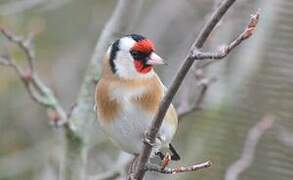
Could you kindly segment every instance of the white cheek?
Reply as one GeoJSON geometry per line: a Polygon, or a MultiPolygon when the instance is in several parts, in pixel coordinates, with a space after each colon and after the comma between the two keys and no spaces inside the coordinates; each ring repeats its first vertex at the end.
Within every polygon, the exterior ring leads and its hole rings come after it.
{"type": "Polygon", "coordinates": [[[116,63],[117,73],[119,76],[125,79],[131,79],[135,78],[138,74],[134,66],[133,60],[130,54],[126,52],[121,51],[117,53],[116,63]]]}
{"type": "Polygon", "coordinates": [[[124,79],[130,80],[137,79],[147,79],[153,77],[155,74],[153,70],[145,74],[141,73],[137,71],[133,62],[134,61],[130,53],[123,51],[119,51],[117,54],[117,56],[115,64],[117,72],[116,72],[118,76],[124,79]]]}

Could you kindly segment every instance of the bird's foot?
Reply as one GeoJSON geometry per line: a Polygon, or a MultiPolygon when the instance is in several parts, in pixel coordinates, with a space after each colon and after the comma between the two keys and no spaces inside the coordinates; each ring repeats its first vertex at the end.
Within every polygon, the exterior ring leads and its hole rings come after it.
{"type": "Polygon", "coordinates": [[[155,142],[152,142],[149,137],[147,131],[144,133],[144,141],[143,139],[144,143],[150,144],[149,145],[151,146],[155,149],[157,149],[161,146],[162,142],[161,141],[161,137],[157,137],[155,140],[155,142]]]}
{"type": "Polygon", "coordinates": [[[172,159],[171,158],[171,154],[167,152],[166,153],[163,158],[160,165],[161,165],[161,170],[164,170],[169,164],[172,159]]]}

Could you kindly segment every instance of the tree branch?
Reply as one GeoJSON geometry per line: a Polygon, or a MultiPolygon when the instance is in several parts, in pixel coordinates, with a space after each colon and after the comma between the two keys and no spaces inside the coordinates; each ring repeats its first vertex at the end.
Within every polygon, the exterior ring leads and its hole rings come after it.
{"type": "MultiPolygon", "coordinates": [[[[100,76],[100,71],[99,66],[108,47],[113,40],[129,31],[129,27],[131,27],[137,15],[137,11],[141,10],[143,0],[119,0],[113,13],[111,17],[105,26],[98,40],[87,70],[84,80],[82,84],[79,96],[75,106],[72,110],[72,114],[69,120],[72,126],[76,128],[83,127],[78,124],[83,123],[88,120],[94,122],[96,121],[96,116],[93,110],[94,102],[94,90],[97,82],[100,76]]],[[[90,122],[86,124],[91,124],[90,122]]]]}
{"type": "Polygon", "coordinates": [[[213,53],[211,52],[201,52],[196,49],[195,48],[194,54],[195,58],[199,60],[213,59],[207,62],[202,64],[198,64],[198,65],[195,69],[196,78],[199,82],[201,89],[198,97],[196,101],[196,102],[191,105],[187,106],[182,109],[179,106],[178,111],[178,115],[179,119],[193,112],[201,109],[201,105],[208,89],[210,84],[214,82],[215,82],[216,78],[209,79],[205,77],[204,76],[202,70],[213,63],[218,62],[213,60],[217,60],[222,59],[225,57],[236,47],[243,41],[251,37],[256,28],[256,26],[258,22],[260,15],[258,11],[256,14],[252,15],[250,21],[247,26],[245,30],[234,40],[229,44],[225,45],[220,48],[218,48],[218,52],[213,53]]]}
{"type": "Polygon", "coordinates": [[[138,13],[142,7],[143,0],[119,0],[112,15],[105,26],[98,40],[83,81],[81,87],[79,95],[74,107],[73,108],[68,123],[69,127],[73,132],[68,131],[66,141],[66,148],[64,164],[64,169],[61,170],[64,179],[78,179],[76,180],[84,179],[85,175],[84,176],[87,159],[87,152],[90,147],[96,144],[97,141],[102,141],[101,130],[96,128],[96,115],[93,110],[94,104],[94,90],[97,82],[100,76],[100,71],[99,66],[108,47],[113,40],[122,35],[128,33],[129,29],[132,25],[136,18],[138,13]],[[92,132],[96,133],[94,136],[92,132]]]}
{"type": "MultiPolygon", "coordinates": [[[[8,41],[17,45],[25,54],[28,64],[28,68],[24,70],[7,54],[0,55],[0,65],[8,66],[13,68],[24,84],[32,99],[41,105],[47,107],[49,117],[58,123],[59,125],[64,124],[64,140],[66,140],[64,157],[60,167],[60,179],[85,179],[85,173],[88,150],[90,145],[95,145],[98,138],[94,136],[95,142],[90,142],[90,137],[94,123],[96,124],[96,116],[93,110],[94,100],[94,93],[95,83],[99,78],[99,62],[101,62],[105,52],[111,41],[122,35],[127,33],[133,25],[134,22],[143,4],[143,0],[119,0],[115,9],[112,15],[101,34],[91,60],[89,64],[88,69],[81,87],[81,91],[75,106],[72,109],[69,115],[66,114],[64,109],[63,109],[51,90],[41,81],[38,75],[35,71],[34,65],[35,59],[34,50],[32,46],[32,38],[25,39],[17,36],[1,28],[1,32],[8,41]]],[[[20,11],[25,10],[34,6],[22,6],[25,4],[18,3],[16,7],[20,7],[20,11]]],[[[1,6],[0,9],[4,7],[8,8],[17,4],[7,4],[7,6],[1,6]]],[[[34,0],[35,3],[44,2],[43,0],[34,0]]],[[[95,128],[95,132],[99,133],[99,131],[95,128]]]]}
{"type": "Polygon", "coordinates": [[[196,171],[207,168],[211,166],[211,162],[209,161],[201,163],[197,164],[196,164],[189,166],[183,167],[169,168],[167,167],[163,169],[159,166],[154,164],[146,164],[146,166],[145,171],[151,171],[160,173],[165,174],[174,174],[172,175],[179,173],[189,172],[196,171]]]}
{"type": "Polygon", "coordinates": [[[254,156],[256,148],[256,146],[264,132],[272,127],[274,121],[274,117],[270,115],[265,115],[257,124],[250,129],[247,135],[244,145],[243,151],[240,158],[229,167],[226,172],[225,179],[226,180],[237,180],[240,173],[241,173],[247,169],[252,163],[254,156]]]}
{"type": "MultiPolygon", "coordinates": [[[[143,152],[139,155],[138,164],[134,173],[135,174],[128,176],[138,180],[142,180],[144,176],[145,172],[145,165],[149,159],[152,149],[151,144],[155,142],[155,139],[162,123],[163,119],[172,100],[174,96],[181,84],[185,76],[191,67],[194,61],[202,59],[201,53],[198,53],[198,49],[202,47],[215,26],[236,0],[224,0],[216,10],[203,28],[195,41],[192,46],[189,53],[185,59],[183,64],[180,68],[170,86],[166,94],[162,100],[158,110],[152,122],[151,128],[148,131],[145,138],[148,140],[144,142],[143,152]],[[151,143],[145,143],[149,141],[151,143]]],[[[210,56],[205,57],[210,59],[210,56]]],[[[228,51],[225,52],[229,53],[228,51]]]]}
{"type": "Polygon", "coordinates": [[[256,13],[252,15],[248,24],[244,31],[239,35],[238,35],[236,39],[235,39],[227,45],[225,45],[219,48],[218,52],[213,53],[209,52],[201,52],[196,49],[195,48],[194,54],[195,58],[199,60],[211,59],[213,60],[208,61],[208,62],[197,67],[197,69],[202,69],[217,61],[213,61],[216,60],[222,59],[225,57],[235,48],[239,45],[245,40],[252,36],[256,29],[256,27],[258,23],[260,15],[259,11],[256,12],[256,13]]]}
{"type": "Polygon", "coordinates": [[[35,58],[35,54],[33,46],[33,37],[31,34],[26,40],[22,37],[17,36],[10,32],[0,27],[0,33],[10,42],[17,45],[24,53],[27,61],[28,62],[28,66],[26,70],[23,70],[20,65],[16,64],[12,57],[8,54],[1,55],[0,64],[7,66],[12,67],[23,83],[27,91],[33,100],[39,104],[51,110],[51,119],[54,124],[59,126],[64,124],[67,120],[67,115],[65,111],[62,107],[57,98],[53,93],[50,88],[49,88],[40,80],[39,76],[35,70],[34,66],[35,58]]]}

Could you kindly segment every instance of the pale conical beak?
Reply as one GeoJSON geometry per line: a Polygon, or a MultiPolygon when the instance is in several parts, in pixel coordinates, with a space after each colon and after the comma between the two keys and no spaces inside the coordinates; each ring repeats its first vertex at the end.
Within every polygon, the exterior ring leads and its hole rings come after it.
{"type": "Polygon", "coordinates": [[[149,58],[146,63],[146,64],[151,65],[160,65],[165,64],[164,60],[159,56],[155,53],[153,52],[152,52],[149,58]]]}

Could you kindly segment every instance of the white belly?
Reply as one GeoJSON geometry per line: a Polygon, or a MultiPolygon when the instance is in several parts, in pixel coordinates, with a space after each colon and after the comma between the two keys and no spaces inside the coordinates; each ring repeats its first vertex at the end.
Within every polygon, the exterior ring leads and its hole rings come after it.
{"type": "MultiPolygon", "coordinates": [[[[112,140],[116,144],[125,151],[132,154],[138,154],[142,151],[144,135],[146,131],[151,125],[153,119],[153,115],[150,114],[142,110],[140,107],[136,106],[132,103],[127,103],[127,101],[123,105],[123,109],[120,114],[118,114],[117,118],[106,124],[102,125],[102,127],[112,140]]],[[[161,136],[163,140],[161,146],[163,147],[169,144],[173,137],[175,132],[174,127],[168,124],[163,122],[163,123],[159,131],[159,135],[161,136]]]]}

